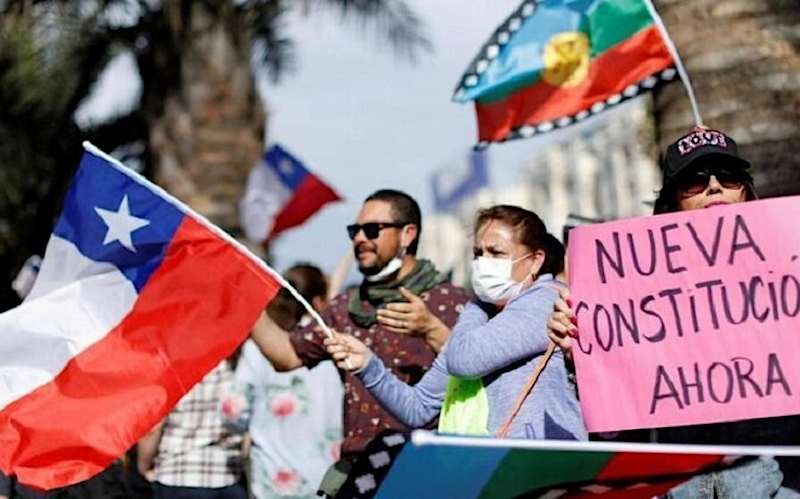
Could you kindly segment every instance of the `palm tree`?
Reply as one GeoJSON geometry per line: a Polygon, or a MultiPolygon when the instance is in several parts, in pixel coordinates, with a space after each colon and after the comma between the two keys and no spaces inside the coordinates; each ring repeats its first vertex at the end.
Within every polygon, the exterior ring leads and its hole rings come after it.
{"type": "MultiPolygon", "coordinates": [[[[256,90],[253,67],[264,69],[275,80],[293,67],[292,42],[282,35],[289,2],[274,0],[7,0],[5,12],[19,11],[30,5],[58,12],[61,19],[68,19],[68,29],[81,32],[86,38],[85,44],[97,57],[107,59],[118,50],[129,50],[135,55],[143,88],[140,107],[132,115],[120,117],[116,126],[96,134],[97,140],[111,146],[123,136],[125,140],[145,140],[145,174],[225,229],[238,233],[237,202],[240,198],[246,174],[263,151],[264,115],[256,90]]],[[[338,12],[343,20],[353,19],[373,28],[378,36],[389,41],[397,54],[412,58],[428,46],[420,21],[403,0],[305,0],[300,3],[305,10],[338,12]]]]}
{"type": "MultiPolygon", "coordinates": [[[[278,80],[294,67],[292,41],[282,35],[287,12],[287,1],[269,0],[0,0],[0,265],[0,311],[15,306],[19,301],[8,285],[27,256],[43,252],[64,193],[81,155],[81,141],[87,139],[109,152],[124,144],[143,143],[143,172],[227,230],[238,234],[237,205],[247,172],[261,154],[265,118],[255,88],[254,68],[278,80]],[[139,108],[88,130],[78,130],[72,117],[86,99],[109,61],[123,49],[134,53],[143,87],[139,108]]],[[[303,0],[303,10],[337,12],[343,21],[357,21],[390,43],[397,55],[412,59],[429,46],[419,20],[402,0],[303,0]]]]}
{"type": "MultiPolygon", "coordinates": [[[[800,29],[800,12],[797,2],[774,0],[656,0],[657,6],[690,74],[705,124],[725,131],[737,140],[746,156],[753,162],[756,182],[762,195],[768,196],[800,193],[800,39],[797,34],[800,29]]],[[[662,147],[690,129],[694,123],[686,95],[680,85],[669,85],[656,94],[655,107],[659,140],[662,147]]]]}
{"type": "Polygon", "coordinates": [[[43,252],[65,187],[79,161],[81,133],[72,122],[72,112],[88,92],[93,75],[89,66],[84,73],[75,72],[73,67],[80,66],[84,52],[78,48],[78,39],[68,36],[61,37],[61,43],[46,51],[37,41],[39,34],[31,17],[22,11],[0,18],[0,266],[0,309],[10,308],[19,301],[8,284],[27,256],[43,252]]]}

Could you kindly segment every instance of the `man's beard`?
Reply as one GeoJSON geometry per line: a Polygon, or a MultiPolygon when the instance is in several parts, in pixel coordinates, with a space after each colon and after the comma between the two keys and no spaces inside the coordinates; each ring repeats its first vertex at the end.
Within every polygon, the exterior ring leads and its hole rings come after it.
{"type": "Polygon", "coordinates": [[[377,278],[376,281],[381,281],[387,277],[395,274],[399,269],[402,264],[402,258],[405,253],[404,247],[398,246],[396,253],[392,258],[387,261],[385,261],[378,256],[375,251],[376,257],[375,261],[372,265],[366,266],[359,265],[359,271],[363,274],[368,281],[372,276],[377,276],[389,266],[393,267],[387,275],[377,278]]]}
{"type": "Polygon", "coordinates": [[[383,261],[379,261],[374,264],[370,266],[363,266],[359,265],[359,270],[362,275],[367,276],[371,276],[376,274],[386,266],[386,263],[382,262],[383,261]]]}
{"type": "Polygon", "coordinates": [[[375,261],[371,265],[365,266],[359,265],[358,268],[362,275],[367,276],[372,276],[377,274],[380,272],[392,261],[393,257],[387,260],[382,259],[382,258],[376,255],[375,261]]]}
{"type": "Polygon", "coordinates": [[[359,255],[357,248],[354,248],[354,254],[356,262],[358,262],[358,268],[360,273],[365,276],[369,276],[377,274],[381,270],[385,267],[388,262],[383,260],[377,253],[377,247],[372,247],[368,249],[375,255],[375,261],[371,264],[366,266],[362,266],[358,257],[359,255]]]}

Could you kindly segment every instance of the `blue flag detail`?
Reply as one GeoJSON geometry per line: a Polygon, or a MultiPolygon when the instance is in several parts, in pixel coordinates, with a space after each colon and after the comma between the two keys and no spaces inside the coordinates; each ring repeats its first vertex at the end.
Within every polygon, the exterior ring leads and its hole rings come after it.
{"type": "Polygon", "coordinates": [[[161,263],[175,232],[183,219],[184,214],[174,206],[111,165],[104,159],[87,152],[84,156],[66,197],[62,214],[54,229],[54,234],[75,244],[79,252],[91,260],[116,265],[140,292],[152,273],[161,263]]]}
{"type": "Polygon", "coordinates": [[[283,185],[291,191],[295,191],[309,173],[301,162],[291,154],[280,146],[276,144],[271,146],[265,154],[264,159],[266,166],[272,170],[278,177],[283,185]]]}
{"type": "Polygon", "coordinates": [[[450,171],[438,171],[431,178],[432,191],[435,211],[440,212],[446,212],[455,210],[461,202],[473,195],[479,190],[489,184],[487,162],[487,152],[485,148],[470,152],[467,164],[457,174],[450,171]]]}

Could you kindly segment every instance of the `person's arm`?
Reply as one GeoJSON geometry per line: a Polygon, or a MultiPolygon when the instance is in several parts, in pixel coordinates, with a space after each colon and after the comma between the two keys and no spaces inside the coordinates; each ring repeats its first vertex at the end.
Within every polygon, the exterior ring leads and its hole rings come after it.
{"type": "Polygon", "coordinates": [[[443,355],[437,356],[430,370],[425,373],[418,383],[412,386],[402,381],[389,371],[380,359],[373,355],[365,369],[356,373],[370,393],[397,419],[407,426],[414,428],[423,427],[435,418],[440,412],[447,388],[448,376],[443,355]]]}
{"type": "Polygon", "coordinates": [[[556,290],[541,282],[510,301],[503,310],[490,319],[481,323],[482,318],[487,317],[477,304],[470,304],[462,314],[452,333],[445,353],[447,360],[447,371],[452,375],[467,378],[479,378],[524,359],[528,359],[545,352],[550,342],[547,332],[547,320],[556,296],[556,290]]]}
{"type": "Polygon", "coordinates": [[[327,349],[339,368],[346,369],[345,358],[349,361],[354,374],[361,379],[364,385],[394,417],[409,427],[415,428],[424,426],[436,417],[440,411],[447,387],[448,377],[445,367],[444,357],[440,355],[436,358],[431,369],[425,373],[417,384],[410,386],[396,377],[386,367],[361,341],[350,335],[335,334],[334,338],[325,340],[327,349]]]}
{"type": "Polygon", "coordinates": [[[139,473],[149,481],[153,481],[154,477],[152,472],[153,470],[163,427],[163,421],[158,424],[139,441],[137,445],[137,466],[139,473]]]}
{"type": "Polygon", "coordinates": [[[450,335],[451,329],[446,325],[437,317],[432,315],[433,319],[429,328],[424,331],[426,343],[434,353],[439,354],[442,350],[450,335]]]}
{"type": "Polygon", "coordinates": [[[252,329],[251,333],[251,337],[261,352],[272,364],[277,371],[290,371],[300,367],[304,364],[303,363],[293,346],[290,340],[289,333],[276,324],[267,314],[266,312],[262,312],[252,329]]]}

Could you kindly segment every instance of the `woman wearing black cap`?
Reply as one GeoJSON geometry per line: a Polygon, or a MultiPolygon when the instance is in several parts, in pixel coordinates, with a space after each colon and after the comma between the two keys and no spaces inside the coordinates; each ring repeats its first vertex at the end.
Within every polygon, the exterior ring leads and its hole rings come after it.
{"type": "Polygon", "coordinates": [[[697,127],[693,132],[683,137],[669,146],[662,160],[663,186],[654,205],[655,214],[707,208],[721,204],[729,204],[757,199],[752,177],[746,170],[750,168],[750,163],[739,155],[737,144],[731,138],[720,132],[697,127]]]}
{"type": "MultiPolygon", "coordinates": [[[[751,164],[741,156],[733,139],[719,131],[698,127],[669,146],[662,159],[663,186],[654,205],[654,214],[702,209],[757,199],[752,177],[747,171],[751,164]]],[[[762,458],[732,469],[701,475],[670,491],[668,497],[674,499],[718,499],[799,498],[800,494],[781,486],[783,475],[774,458],[762,458]]],[[[796,443],[800,432],[800,416],[784,417],[659,429],[657,433],[658,442],[677,443],[740,445],[783,445],[796,443]]],[[[564,292],[555,304],[548,323],[551,338],[563,349],[566,359],[571,358],[571,336],[577,335],[577,327],[571,321],[575,316],[568,304],[568,292],[564,292]]]]}

